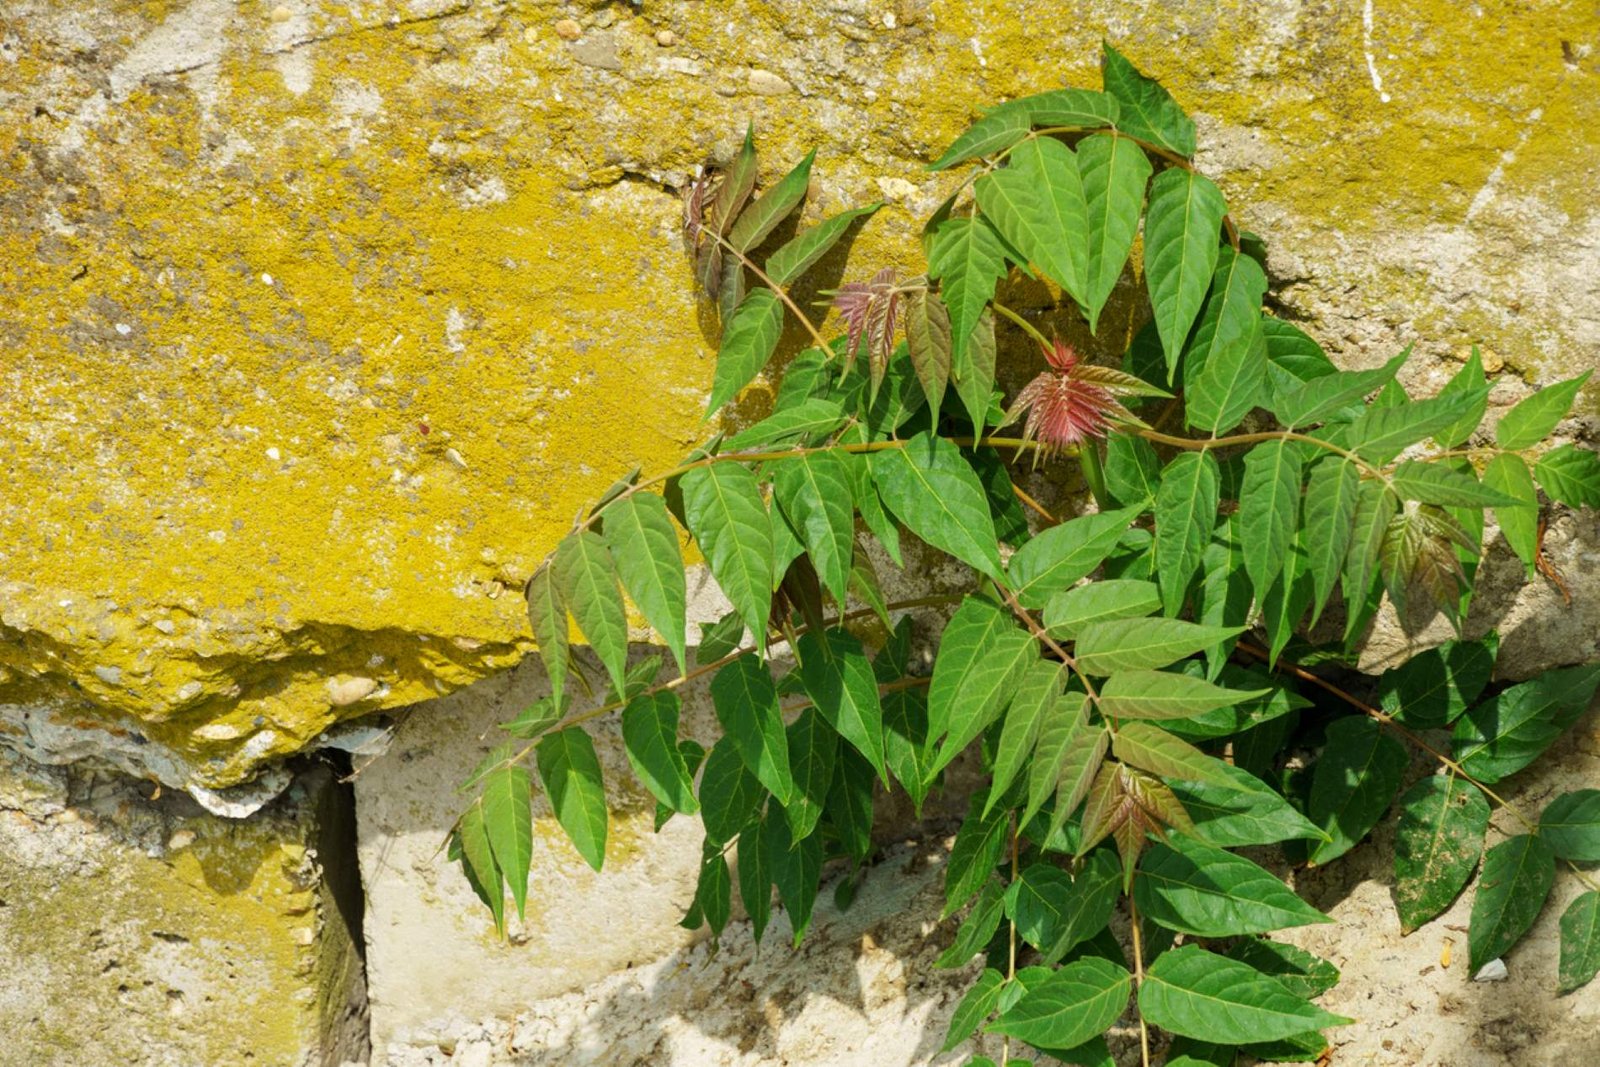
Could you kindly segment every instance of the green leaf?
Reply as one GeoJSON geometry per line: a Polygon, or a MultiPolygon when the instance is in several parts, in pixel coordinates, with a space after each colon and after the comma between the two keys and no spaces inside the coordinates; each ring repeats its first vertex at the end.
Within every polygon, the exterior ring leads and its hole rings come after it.
{"type": "Polygon", "coordinates": [[[728,242],[737,252],[746,253],[757,247],[804,199],[810,184],[810,172],[815,153],[814,149],[774,186],[748,206],[742,213],[728,235],[728,242]]]}
{"type": "MultiPolygon", "coordinates": [[[[1089,853],[1080,869],[1064,889],[1049,885],[1041,886],[1039,906],[1042,910],[1037,921],[1037,939],[1029,941],[1040,949],[1042,963],[1052,965],[1105,929],[1120,897],[1122,874],[1115,855],[1108,849],[1097,849],[1089,853]]],[[[1017,902],[1018,914],[1022,914],[1023,897],[1019,891],[1017,902]]]]}
{"type": "Polygon", "coordinates": [[[1088,252],[1087,235],[1088,227],[1087,206],[1076,154],[1062,142],[1053,138],[1039,137],[1024,142],[1011,151],[1009,172],[1013,172],[1030,188],[1037,191],[1039,210],[1037,216],[1046,243],[1034,249],[1022,244],[1016,245],[1082,307],[1087,308],[1086,284],[1088,252]]]}
{"type": "Polygon", "coordinates": [[[1465,392],[1482,395],[1483,402],[1471,409],[1458,420],[1435,435],[1434,442],[1442,449],[1453,449],[1467,441],[1480,423],[1487,407],[1487,383],[1478,346],[1473,346],[1469,358],[1441,391],[1441,395],[1465,392]]]}
{"type": "Polygon", "coordinates": [[[1282,568],[1261,604],[1262,622],[1269,637],[1269,664],[1275,664],[1280,654],[1293,637],[1299,621],[1311,605],[1313,594],[1312,578],[1302,536],[1298,532],[1291,541],[1282,568]]]}
{"type": "MultiPolygon", "coordinates": [[[[988,680],[988,661],[992,650],[1004,643],[1014,644],[1022,634],[1012,616],[993,602],[967,595],[943,630],[930,682],[928,735],[931,741],[946,735],[959,705],[970,704],[974,697],[987,695],[994,687],[988,680]]],[[[985,699],[999,700],[1000,696],[989,694],[985,699]]]]}
{"type": "Polygon", "coordinates": [[[771,358],[782,330],[784,312],[783,305],[771,290],[763,287],[754,289],[743,298],[725,328],[719,349],[714,380],[706,412],[707,418],[732,399],[758,374],[771,358]]]}
{"type": "Polygon", "coordinates": [[[1005,712],[1005,718],[996,746],[988,801],[983,815],[988,815],[995,802],[1004,795],[1026,764],[1032,752],[1042,725],[1059,698],[1067,678],[1067,668],[1063,663],[1034,659],[1028,663],[1005,712]]]}
{"type": "Polygon", "coordinates": [[[504,892],[503,875],[494,857],[493,847],[487,832],[484,812],[481,804],[474,804],[463,813],[453,839],[458,843],[463,872],[475,893],[491,911],[497,932],[505,936],[504,892]]]}
{"type": "Polygon", "coordinates": [[[1337,373],[1337,369],[1314,339],[1292,324],[1283,320],[1267,317],[1262,320],[1262,330],[1267,343],[1270,408],[1286,425],[1295,424],[1284,418],[1282,410],[1285,399],[1299,391],[1307,382],[1337,373]]]}
{"type": "Polygon", "coordinates": [[[1235,779],[1233,783],[1175,781],[1168,784],[1192,819],[1196,836],[1213,845],[1227,847],[1274,844],[1288,840],[1325,839],[1327,835],[1276,792],[1245,770],[1225,763],[1215,769],[1220,775],[1235,779]]]}
{"type": "Polygon", "coordinates": [[[1138,506],[1155,500],[1161,478],[1161,465],[1152,445],[1143,439],[1130,434],[1112,432],[1107,439],[1107,453],[1103,465],[1106,485],[1118,502],[1125,505],[1138,506]]]}
{"type": "Polygon", "coordinates": [[[1525,566],[1528,578],[1533,578],[1538,554],[1538,498],[1532,474],[1521,457],[1503,452],[1492,458],[1483,471],[1482,482],[1484,487],[1517,502],[1516,505],[1495,508],[1495,518],[1507,542],[1525,566]]]}
{"type": "Polygon", "coordinates": [[[1600,663],[1550,672],[1505,690],[1471,709],[1455,723],[1453,742],[1454,755],[1469,775],[1490,785],[1529,765],[1586,710],[1600,681],[1600,663]]]}
{"type": "Polygon", "coordinates": [[[1142,721],[1122,723],[1115,732],[1112,743],[1112,751],[1121,761],[1163,778],[1231,785],[1237,781],[1224,769],[1227,765],[1158,727],[1142,721]]]}
{"type": "Polygon", "coordinates": [[[838,401],[814,396],[777,411],[770,416],[724,441],[724,448],[731,452],[755,447],[791,443],[808,443],[839,428],[847,418],[838,401]]]}
{"type": "Polygon", "coordinates": [[[1560,859],[1584,863],[1600,862],[1600,789],[1580,789],[1563,794],[1548,804],[1539,820],[1539,832],[1543,840],[1560,859]]]}
{"type": "Polygon", "coordinates": [[[696,651],[696,663],[702,666],[717,661],[738,649],[745,633],[746,625],[736,609],[712,624],[702,624],[701,639],[696,651]]]}
{"type": "Polygon", "coordinates": [[[1141,914],[1168,929],[1200,937],[1228,937],[1333,921],[1303,901],[1276,876],[1241,856],[1174,834],[1164,843],[1153,843],[1146,852],[1132,894],[1141,914]]]}
{"type": "Polygon", "coordinates": [[[906,791],[919,815],[933,776],[929,771],[932,755],[928,739],[928,714],[926,694],[919,690],[902,690],[891,691],[883,696],[886,765],[906,791]]]}
{"type": "Polygon", "coordinates": [[[1053,637],[1070,640],[1076,638],[1086,626],[1096,622],[1149,615],[1161,607],[1159,590],[1152,582],[1130,579],[1106,579],[1078,586],[1054,595],[1046,605],[1043,615],[1044,625],[1053,637]]]}
{"type": "Polygon", "coordinates": [[[616,500],[604,512],[604,533],[624,589],[675,655],[680,674],[686,669],[685,638],[686,582],[677,533],[661,496],[636,492],[616,500]]]}
{"type": "Polygon", "coordinates": [[[530,622],[554,694],[564,690],[569,650],[569,638],[567,610],[554,577],[554,565],[546,564],[538,569],[529,583],[527,594],[530,622]]]}
{"type": "Polygon", "coordinates": [[[605,540],[597,533],[585,530],[569,534],[557,548],[552,563],[555,582],[584,635],[604,665],[617,691],[624,691],[627,648],[626,614],[612,559],[605,540]]]}
{"type": "Polygon", "coordinates": [[[767,666],[752,656],[746,656],[726,665],[715,674],[709,687],[717,717],[745,765],[783,806],[791,803],[795,787],[790,768],[788,747],[776,689],[767,666]]]}
{"type": "MultiPolygon", "coordinates": [[[[736,870],[740,899],[744,909],[751,922],[753,939],[758,945],[770,920],[773,877],[764,837],[765,820],[751,823],[739,836],[736,860],[736,870]]],[[[777,817],[774,812],[768,818],[777,817]]]]}
{"type": "MultiPolygon", "coordinates": [[[[731,916],[732,882],[726,859],[716,847],[707,842],[704,847],[705,854],[702,858],[691,915],[697,912],[711,928],[714,936],[720,936],[731,916]]],[[[697,921],[692,928],[700,926],[697,921]]]]}
{"type": "Polygon", "coordinates": [[[1197,1041],[1179,1035],[1170,1042],[1163,1067],[1231,1067],[1235,1064],[1239,1049],[1235,1047],[1197,1041]]]}
{"type": "Polygon", "coordinates": [[[795,786],[793,801],[784,808],[791,840],[803,840],[812,834],[823,812],[834,775],[839,736],[816,707],[808,707],[786,728],[786,737],[795,786]]]}
{"type": "MultiPolygon", "coordinates": [[[[929,769],[929,775],[937,774],[994,721],[1012,697],[1033,665],[1039,662],[1039,650],[1033,637],[1016,625],[996,631],[985,642],[978,658],[972,658],[970,649],[956,648],[959,676],[940,671],[940,663],[936,660],[930,690],[930,737],[937,737],[936,726],[946,726],[947,733],[929,769]]],[[[955,635],[957,640],[965,640],[964,628],[955,635]]],[[[948,642],[953,623],[944,631],[948,642]]]]}
{"type": "MultiPolygon", "coordinates": [[[[1290,689],[1277,686],[1269,674],[1225,662],[1215,674],[1220,681],[1234,688],[1250,685],[1274,687],[1267,696],[1184,720],[1169,721],[1164,728],[1186,740],[1202,741],[1233,736],[1299,708],[1310,706],[1311,702],[1290,689]]],[[[1185,665],[1186,673],[1196,673],[1200,664],[1185,665]]]]}
{"type": "Polygon", "coordinates": [[[1311,467],[1304,498],[1304,518],[1302,530],[1313,587],[1313,625],[1320,614],[1341,574],[1353,534],[1361,488],[1359,470],[1350,458],[1330,455],[1320,459],[1311,467]]]}
{"type": "Polygon", "coordinates": [[[1524,834],[1511,837],[1490,848],[1485,855],[1469,921],[1469,969],[1474,974],[1488,962],[1505,955],[1530,928],[1542,909],[1554,882],[1556,856],[1538,836],[1524,834]]]}
{"type": "Polygon", "coordinates": [[[1004,853],[1008,839],[1009,812],[1003,808],[984,818],[981,811],[986,801],[985,791],[979,790],[970,797],[967,816],[957,833],[946,870],[945,885],[946,904],[941,917],[946,918],[973,897],[989,878],[1004,853]]]}
{"type": "Polygon", "coordinates": [[[956,446],[926,431],[907,441],[904,447],[872,453],[871,470],[883,501],[921,540],[960,559],[991,579],[1003,580],[996,535],[981,483],[956,446]]]}
{"type": "Polygon", "coordinates": [[[930,278],[938,281],[950,317],[954,363],[961,363],[981,313],[994,294],[997,281],[1006,274],[1005,246],[1000,236],[987,220],[979,216],[949,218],[933,234],[928,258],[930,278]]]}
{"type": "Polygon", "coordinates": [[[1001,420],[991,412],[996,408],[994,393],[996,358],[993,313],[986,308],[978,317],[976,325],[964,345],[954,343],[951,359],[951,379],[973,426],[975,433],[981,433],[983,426],[997,424],[1001,420]]]}
{"type": "MultiPolygon", "coordinates": [[[[1339,371],[1311,376],[1283,392],[1273,403],[1272,411],[1286,427],[1305,426],[1322,421],[1362,401],[1367,395],[1388,385],[1408,357],[1409,349],[1379,368],[1362,371],[1339,371]]],[[[1315,343],[1306,338],[1305,342],[1315,348],[1315,343]]],[[[1321,356],[1321,348],[1316,348],[1317,355],[1321,356]]],[[[1269,330],[1269,345],[1273,333],[1269,330]]]]}
{"type": "Polygon", "coordinates": [[[1087,211],[1086,313],[1092,333],[1096,331],[1099,314],[1116,285],[1132,247],[1152,166],[1141,148],[1128,138],[1098,133],[1082,140],[1076,150],[1087,211]]]}
{"type": "Polygon", "coordinates": [[[1152,670],[1130,670],[1111,675],[1101,687],[1099,706],[1102,714],[1112,718],[1157,720],[1187,718],[1269,694],[1270,689],[1234,690],[1214,685],[1198,677],[1152,670]]]}
{"type": "Polygon", "coordinates": [[[1492,675],[1498,644],[1498,637],[1493,632],[1478,641],[1448,641],[1436,648],[1418,653],[1404,663],[1383,673],[1377,681],[1376,695],[1383,710],[1412,728],[1442,728],[1456,720],[1481,693],[1492,675]]]}
{"type": "Polygon", "coordinates": [[[1105,90],[1119,105],[1118,126],[1123,132],[1186,158],[1192,157],[1197,149],[1195,125],[1160,84],[1140,72],[1108,42],[1103,42],[1103,77],[1105,90]]]}
{"type": "Polygon", "coordinates": [[[1283,983],[1241,962],[1222,957],[1190,944],[1161,954],[1149,967],[1138,997],[1140,1011],[1149,1022],[1173,1033],[1228,1045],[1283,1039],[1313,1029],[1346,1024],[1353,1021],[1327,1012],[1290,992],[1283,983]]]}
{"type": "Polygon", "coordinates": [[[1170,167],[1154,177],[1144,226],[1145,244],[1145,274],[1154,316],[1166,358],[1168,377],[1171,381],[1191,326],[1200,310],[1218,260],[1221,221],[1228,211],[1222,194],[1210,180],[1194,172],[1170,167]]]}
{"type": "Polygon", "coordinates": [[[1374,480],[1361,482],[1353,533],[1345,560],[1341,586],[1344,601],[1348,608],[1347,639],[1361,614],[1357,607],[1365,602],[1378,572],[1378,564],[1385,533],[1398,508],[1398,501],[1393,492],[1381,482],[1374,480]]]}
{"type": "Polygon", "coordinates": [[[1220,251],[1207,300],[1192,339],[1185,350],[1184,371],[1186,402],[1185,415],[1188,426],[1216,433],[1236,425],[1245,414],[1264,401],[1268,382],[1266,341],[1261,329],[1261,301],[1268,285],[1264,270],[1255,260],[1224,245],[1220,251]]]}
{"type": "Polygon", "coordinates": [[[1445,430],[1473,410],[1486,394],[1486,388],[1460,391],[1392,406],[1372,405],[1350,425],[1349,446],[1370,463],[1386,464],[1407,447],[1445,430]]]}
{"type": "Polygon", "coordinates": [[[1440,463],[1404,461],[1392,473],[1389,479],[1401,499],[1445,506],[1472,508],[1517,506],[1519,500],[1480,483],[1477,478],[1440,463]]]}
{"type": "Polygon", "coordinates": [[[1087,673],[1103,676],[1126,670],[1154,669],[1165,666],[1242,631],[1243,627],[1217,627],[1164,618],[1131,618],[1092,623],[1084,628],[1078,637],[1076,657],[1079,667],[1087,673]]]}
{"type": "Polygon", "coordinates": [[[928,404],[931,424],[937,426],[939,409],[950,377],[952,344],[949,313],[937,294],[924,289],[913,293],[907,298],[905,328],[909,356],[928,404]]]}
{"type": "Polygon", "coordinates": [[[948,1052],[973,1035],[994,1010],[1006,981],[1004,975],[992,968],[986,968],[979,978],[958,1003],[951,1016],[944,1043],[939,1051],[948,1052]]]}
{"type": "Polygon", "coordinates": [[[1559,992],[1564,995],[1585,986],[1600,970],[1600,892],[1590,891],[1579,895],[1563,914],[1560,924],[1559,992]]]}
{"type": "Polygon", "coordinates": [[[1140,509],[1129,508],[1081,516],[1044,530],[1022,547],[1011,559],[1008,570],[1017,599],[1025,608],[1043,607],[1050,597],[1096,569],[1112,551],[1131,522],[1138,517],[1140,509]]]}
{"type": "Polygon", "coordinates": [[[1084,1043],[1110,1027],[1121,1015],[1128,1003],[1132,982],[1131,975],[1123,968],[1099,957],[1086,957],[1063,966],[1028,990],[1025,996],[990,1025],[989,1031],[1018,1038],[1031,1044],[1056,1048],[1068,1048],[1084,1043]]]}
{"type": "Polygon", "coordinates": [[[1309,999],[1325,994],[1337,984],[1340,974],[1334,965],[1299,947],[1263,938],[1241,939],[1227,954],[1229,958],[1243,962],[1274,978],[1296,995],[1309,999]]]}
{"type": "Polygon", "coordinates": [[[1543,489],[1554,500],[1572,507],[1600,508],[1600,454],[1568,443],[1545,454],[1535,463],[1535,472],[1543,489]]]}
{"type": "Polygon", "coordinates": [[[767,512],[756,478],[743,464],[723,462],[690,470],[680,478],[687,523],[718,583],[754,635],[758,646],[764,646],[773,585],[772,563],[773,547],[772,521],[767,512]]]}
{"type": "Polygon", "coordinates": [[[564,692],[557,690],[526,707],[513,722],[500,724],[499,728],[519,739],[534,739],[561,720],[570,708],[570,701],[564,692]]]}
{"type": "Polygon", "coordinates": [[[990,943],[1003,916],[1005,892],[996,878],[991,877],[982,887],[974,904],[961,924],[951,945],[939,956],[934,965],[939,968],[954,968],[963,966],[990,943]]]}
{"type": "Polygon", "coordinates": [[[1155,500],[1155,556],[1164,609],[1168,615],[1176,615],[1181,609],[1196,569],[1199,565],[1219,503],[1220,472],[1216,461],[1209,451],[1181,452],[1169,462],[1162,474],[1155,500]]]}
{"type": "Polygon", "coordinates": [[[1528,448],[1542,441],[1569,412],[1577,393],[1592,375],[1593,371],[1586,371],[1579,376],[1541,388],[1514,406],[1500,419],[1495,429],[1496,441],[1501,448],[1514,451],[1528,448]]]}
{"type": "Polygon", "coordinates": [[[699,797],[707,839],[716,846],[733,840],[757,817],[766,794],[757,778],[748,770],[732,737],[723,736],[712,748],[706,759],[700,782],[699,797]]]}
{"type": "Polygon", "coordinates": [[[807,631],[797,644],[801,678],[807,693],[828,723],[866,758],[887,787],[888,777],[884,759],[883,715],[876,680],[858,639],[844,630],[835,628],[821,634],[807,631]]]}
{"type": "Polygon", "coordinates": [[[509,885],[520,918],[525,915],[526,895],[532,848],[531,780],[527,771],[518,765],[500,767],[486,776],[482,784],[482,805],[483,827],[493,852],[495,864],[509,885]]]}
{"type": "Polygon", "coordinates": [[[958,163],[981,156],[993,154],[1017,144],[1031,131],[1032,119],[1025,110],[1000,107],[981,118],[959,136],[928,169],[935,171],[943,170],[958,163]]]}
{"type": "Polygon", "coordinates": [[[1240,499],[1240,531],[1242,540],[1248,547],[1244,562],[1258,600],[1264,599],[1282,568],[1295,532],[1300,500],[1300,468],[1302,453],[1295,444],[1284,440],[1272,440],[1256,445],[1245,455],[1245,470],[1240,499]]]}
{"type": "Polygon", "coordinates": [[[535,755],[540,778],[557,819],[582,857],[598,872],[602,867],[605,851],[608,815],[600,764],[592,740],[582,728],[571,727],[543,737],[537,744],[535,755]]]}
{"type": "Polygon", "coordinates": [[[657,692],[632,699],[622,713],[622,730],[627,757],[638,778],[655,797],[674,811],[690,815],[698,810],[698,803],[693,794],[692,774],[683,757],[677,738],[680,716],[680,701],[674,692],[657,692]]]}
{"type": "Polygon", "coordinates": [[[1056,89],[1011,100],[990,109],[990,114],[1003,111],[1024,113],[1034,126],[1092,128],[1114,126],[1120,113],[1117,101],[1104,92],[1081,89],[1056,89]]]}
{"type": "Polygon", "coordinates": [[[1392,802],[1409,761],[1403,744],[1384,732],[1378,723],[1363,716],[1348,716],[1331,722],[1326,731],[1326,744],[1314,768],[1307,806],[1308,817],[1327,832],[1330,838],[1314,847],[1309,858],[1313,865],[1325,864],[1356,845],[1377,823],[1392,802]]]}
{"type": "Polygon", "coordinates": [[[795,946],[799,945],[809,927],[818,889],[823,858],[821,835],[813,834],[797,843],[791,839],[786,821],[769,818],[763,828],[763,842],[780,898],[789,915],[795,946]]]}
{"type": "Polygon", "coordinates": [[[874,769],[866,760],[851,748],[843,748],[839,750],[835,776],[825,806],[825,810],[832,828],[837,834],[839,848],[859,864],[865,862],[872,849],[874,769]]]}
{"type": "Polygon", "coordinates": [[[848,466],[841,453],[822,451],[802,454],[777,462],[773,468],[773,490],[775,499],[793,527],[801,536],[822,584],[839,605],[845,604],[854,548],[854,517],[852,487],[848,466]]]}
{"type": "Polygon", "coordinates": [[[1085,719],[1087,696],[1080,692],[1069,692],[1056,701],[1041,726],[1033,761],[1029,768],[1027,805],[1018,823],[1026,825],[1053,794],[1057,800],[1051,835],[1058,830],[1085,796],[1109,746],[1110,737],[1103,725],[1087,726],[1085,719]]]}
{"type": "Polygon", "coordinates": [[[883,206],[881,202],[830,216],[794,237],[779,248],[767,259],[764,269],[775,285],[784,286],[794,281],[828,252],[858,219],[870,216],[883,206]]]}
{"type": "Polygon", "coordinates": [[[1395,840],[1395,899],[1404,932],[1410,932],[1446,910],[1466,885],[1481,856],[1490,814],[1488,802],[1476,788],[1452,774],[1424,778],[1402,796],[1395,840]]]}

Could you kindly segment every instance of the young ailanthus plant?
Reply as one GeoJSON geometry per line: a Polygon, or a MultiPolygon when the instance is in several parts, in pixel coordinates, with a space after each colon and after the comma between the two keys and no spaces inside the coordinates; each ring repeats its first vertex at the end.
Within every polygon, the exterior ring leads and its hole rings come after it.
{"type": "Polygon", "coordinates": [[[503,928],[506,890],[520,913],[529,877],[535,766],[545,803],[589,864],[601,868],[608,831],[606,788],[588,722],[617,715],[631,771],[656,801],[656,823],[696,816],[706,834],[688,925],[725,933],[737,891],[755,940],[777,925],[803,938],[825,878],[847,889],[874,854],[874,807],[887,790],[903,791],[918,810],[969,750],[985,769],[947,863],[944,917],[962,916],[939,966],[985,965],[951,1018],[946,1048],[969,1048],[971,1064],[1005,1063],[1024,1048],[1073,1064],[1112,1064],[1109,1029],[1128,1019],[1145,1063],[1164,1040],[1169,1064],[1315,1059],[1328,1048],[1322,1030],[1350,1022],[1316,1003],[1338,980],[1333,965],[1270,935],[1328,919],[1237,848],[1276,847],[1295,866],[1334,863],[1386,818],[1394,820],[1396,904],[1408,930],[1433,919],[1473,882],[1468,974],[1508,954],[1540,914],[1560,867],[1585,888],[1562,916],[1561,989],[1579,988],[1600,971],[1600,890],[1582,865],[1600,860],[1600,790],[1576,790],[1521,816],[1522,833],[1488,836],[1502,781],[1531,765],[1592,703],[1600,664],[1574,665],[1513,686],[1492,685],[1498,639],[1465,625],[1488,513],[1533,580],[1545,580],[1541,515],[1550,507],[1600,508],[1600,455],[1577,442],[1549,445],[1588,376],[1546,385],[1484,428],[1489,383],[1476,354],[1436,396],[1409,396],[1395,379],[1406,353],[1373,370],[1341,371],[1307,333],[1262,311],[1268,283],[1260,240],[1240,231],[1219,188],[1194,167],[1195,127],[1170,95],[1107,45],[1103,89],[1058,89],[991,108],[932,165],[968,168],[924,230],[927,274],[904,280],[888,269],[829,293],[844,335],[827,337],[789,289],[877,205],[824,218],[779,243],[774,230],[804,204],[812,156],[758,194],[755,140],[688,189],[684,235],[697,281],[723,318],[708,417],[766,371],[776,384],[770,415],[710,438],[673,470],[618,480],[550,555],[528,584],[530,618],[553,691],[503,728],[511,736],[470,777],[474,798],[451,833],[451,852],[503,928]],[[1013,270],[1049,280],[1093,336],[1141,229],[1149,320],[1125,351],[1093,362],[1005,303],[1013,270]],[[1372,679],[1355,673],[1353,653],[1385,596],[1408,611],[1443,610],[1460,628],[1456,638],[1372,679]],[[1012,480],[1024,453],[1032,465],[1079,464],[1093,496],[1076,518],[1048,514],[1012,480]],[[689,534],[733,609],[689,646],[681,533],[689,534]],[[971,580],[960,593],[887,602],[878,569],[910,562],[922,573],[943,556],[962,562],[971,580]],[[998,350],[1039,345],[1046,367],[1008,401],[995,382],[998,350]],[[705,678],[721,733],[691,738],[681,729],[679,689],[705,678]],[[628,661],[627,600],[671,654],[628,661]],[[909,655],[914,616],[940,631],[931,671],[909,655]],[[790,317],[813,342],[777,369],[779,337],[790,317]],[[1401,792],[1415,757],[1439,770],[1401,792]],[[581,656],[568,642],[571,621],[590,646],[581,656]]]}

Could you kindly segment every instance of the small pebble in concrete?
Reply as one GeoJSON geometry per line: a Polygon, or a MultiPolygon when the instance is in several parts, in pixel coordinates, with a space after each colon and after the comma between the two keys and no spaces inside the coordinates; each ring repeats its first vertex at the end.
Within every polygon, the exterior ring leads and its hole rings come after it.
{"type": "Polygon", "coordinates": [[[655,39],[658,46],[665,48],[669,48],[677,43],[677,36],[670,30],[664,29],[657,32],[655,39]]]}
{"type": "Polygon", "coordinates": [[[779,95],[788,93],[792,91],[792,86],[780,76],[769,71],[757,68],[750,71],[747,80],[748,87],[751,91],[761,95],[779,95]]]}
{"type": "Polygon", "coordinates": [[[582,35],[581,27],[574,19],[566,18],[557,21],[554,26],[556,34],[566,40],[578,40],[582,35]]]}
{"type": "Polygon", "coordinates": [[[271,21],[275,23],[282,23],[288,21],[292,16],[290,9],[285,5],[280,4],[274,7],[270,14],[271,21]]]}
{"type": "Polygon", "coordinates": [[[336,707],[343,707],[357,702],[372,694],[378,688],[378,684],[374,679],[361,676],[341,677],[329,679],[328,690],[330,703],[336,707]]]}

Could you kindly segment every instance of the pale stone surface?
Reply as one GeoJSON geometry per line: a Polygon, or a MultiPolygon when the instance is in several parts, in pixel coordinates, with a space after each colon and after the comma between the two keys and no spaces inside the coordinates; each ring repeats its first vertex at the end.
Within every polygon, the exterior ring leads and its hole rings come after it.
{"type": "Polygon", "coordinates": [[[179,793],[150,802],[151,785],[111,775],[37,767],[0,748],[0,1026],[6,1035],[4,1062],[54,1067],[117,1063],[156,1067],[250,1063],[270,1067],[319,1067],[366,1058],[367,1038],[359,943],[359,887],[349,850],[353,840],[352,812],[326,767],[301,774],[282,798],[246,824],[208,815],[179,793]]]}

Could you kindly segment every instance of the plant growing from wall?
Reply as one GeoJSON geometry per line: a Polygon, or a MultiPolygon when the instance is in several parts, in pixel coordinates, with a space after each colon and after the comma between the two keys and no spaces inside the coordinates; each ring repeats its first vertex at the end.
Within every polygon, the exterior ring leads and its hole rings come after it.
{"type": "Polygon", "coordinates": [[[1338,979],[1331,964],[1262,934],[1328,919],[1235,847],[1280,844],[1293,861],[1326,865],[1354,846],[1397,804],[1397,902],[1407,928],[1430,921],[1466,887],[1482,859],[1468,939],[1473,972],[1510,949],[1538,916],[1561,863],[1588,887],[1562,918],[1561,989],[1580,987],[1600,969],[1600,892],[1578,865],[1600,860],[1600,790],[1569,792],[1484,853],[1495,784],[1533,762],[1590,703],[1600,665],[1560,670],[1509,688],[1490,687],[1497,639],[1454,640],[1350,691],[1329,678],[1387,595],[1399,608],[1431,605],[1459,623],[1469,603],[1487,509],[1532,577],[1542,566],[1539,490],[1565,506],[1600,507],[1600,456],[1571,444],[1544,448],[1585,378],[1539,390],[1482,432],[1489,385],[1476,354],[1436,397],[1409,397],[1396,380],[1406,353],[1373,370],[1340,371],[1305,332],[1262,311],[1267,285],[1260,240],[1239,230],[1218,187],[1194,167],[1195,127],[1167,92],[1106,46],[1103,90],[1061,89],[992,108],[932,165],[967,172],[925,226],[926,277],[883,271],[832,294],[845,335],[828,338],[788,291],[873,205],[827,218],[779,244],[768,239],[804,202],[812,157],[758,196],[755,144],[688,191],[685,233],[698,281],[724,320],[708,415],[719,412],[770,364],[789,318],[814,342],[782,369],[770,415],[744,431],[712,437],[670,472],[623,477],[578,522],[528,584],[530,615],[553,691],[503,728],[513,737],[479,766],[449,848],[499,924],[526,902],[534,767],[553,811],[586,861],[600,869],[608,836],[605,786],[586,722],[617,714],[631,767],[666,819],[698,815],[706,831],[699,884],[686,924],[724,930],[736,891],[760,940],[779,900],[797,942],[807,932],[825,863],[870,857],[875,791],[902,789],[919,808],[955,758],[976,747],[987,775],[953,844],[943,915],[965,914],[940,965],[989,964],[954,1013],[947,1048],[980,1031],[1004,1036],[1002,1063],[1026,1047],[1073,1064],[1111,1063],[1103,1033],[1133,1008],[1147,1063],[1153,1027],[1173,1035],[1167,1063],[1316,1058],[1338,1018],[1312,1002],[1338,979]],[[1151,317],[1115,368],[1092,363],[996,297],[1013,271],[1047,278],[1094,331],[1140,232],[1151,317]],[[874,568],[902,558],[904,532],[971,569],[966,594],[886,604],[874,568]],[[1012,481],[1016,463],[1079,465],[1096,508],[1061,522],[1012,481]],[[693,541],[734,609],[687,650],[682,531],[693,541]],[[996,330],[1017,330],[1037,344],[1044,366],[1008,403],[995,386],[996,330]],[[709,750],[680,734],[678,687],[706,674],[722,735],[709,750]],[[908,671],[912,613],[944,620],[931,673],[908,671]],[[627,596],[671,655],[627,665],[627,596]],[[1296,635],[1342,603],[1343,643],[1316,647],[1296,635]],[[610,687],[598,697],[569,645],[570,615],[610,687]],[[1436,758],[1440,770],[1399,795],[1411,747],[1436,758]],[[868,647],[861,635],[875,614],[889,636],[868,647]],[[1317,753],[1308,767],[1285,769],[1291,749],[1317,753]],[[1447,747],[1418,732],[1449,731],[1447,747]]]}

